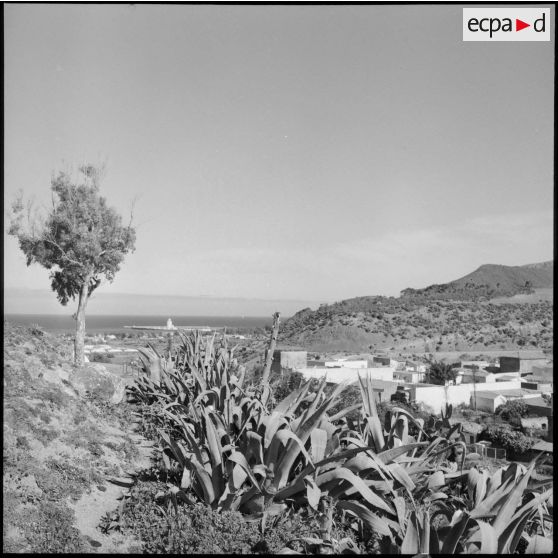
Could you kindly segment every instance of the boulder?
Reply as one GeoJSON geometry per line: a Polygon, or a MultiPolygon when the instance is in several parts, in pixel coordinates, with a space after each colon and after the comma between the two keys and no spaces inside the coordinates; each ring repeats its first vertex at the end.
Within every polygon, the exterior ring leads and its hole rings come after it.
{"type": "Polygon", "coordinates": [[[58,367],[53,369],[46,369],[43,373],[42,379],[50,383],[61,384],[64,382],[68,382],[70,378],[68,372],[62,368],[58,367]]]}
{"type": "Polygon", "coordinates": [[[109,372],[102,364],[96,363],[86,363],[85,365],[74,372],[71,378],[71,382],[81,395],[90,394],[103,400],[118,403],[122,400],[125,388],[125,383],[123,379],[109,372]]]}

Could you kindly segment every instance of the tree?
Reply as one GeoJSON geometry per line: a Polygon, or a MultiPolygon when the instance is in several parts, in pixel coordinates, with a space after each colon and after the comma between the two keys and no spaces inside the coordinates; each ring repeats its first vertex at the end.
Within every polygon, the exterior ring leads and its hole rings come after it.
{"type": "Polygon", "coordinates": [[[71,300],[78,298],[78,308],[73,317],[76,321],[76,331],[74,345],[74,363],[80,367],[84,361],[85,315],[87,303],[91,295],[100,285],[102,276],[109,281],[113,280],[126,254],[135,249],[135,230],[132,226],[132,216],[127,226],[122,225],[122,218],[115,209],[107,206],[106,199],[99,194],[99,181],[103,170],[90,165],[82,165],[76,178],[65,172],[60,172],[51,178],[52,207],[44,219],[32,212],[32,202],[24,206],[22,194],[13,202],[10,227],[8,233],[18,239],[20,247],[27,259],[27,266],[36,262],[50,271],[51,286],[61,304],[66,305],[71,300]],[[24,213],[27,213],[27,222],[24,226],[24,213]]]}
{"type": "Polygon", "coordinates": [[[428,380],[430,383],[438,385],[445,385],[449,381],[455,381],[457,374],[457,370],[449,364],[444,363],[440,361],[432,361],[429,363],[428,380]]]}
{"type": "Polygon", "coordinates": [[[500,447],[506,450],[508,458],[514,459],[523,455],[531,448],[534,443],[532,439],[518,431],[514,430],[506,424],[495,426],[489,426],[481,434],[481,438],[490,440],[495,447],[500,447]]]}
{"type": "Polygon", "coordinates": [[[496,409],[495,414],[500,415],[503,420],[518,420],[522,417],[527,416],[529,411],[526,402],[518,399],[519,400],[510,400],[501,405],[496,409]]]}

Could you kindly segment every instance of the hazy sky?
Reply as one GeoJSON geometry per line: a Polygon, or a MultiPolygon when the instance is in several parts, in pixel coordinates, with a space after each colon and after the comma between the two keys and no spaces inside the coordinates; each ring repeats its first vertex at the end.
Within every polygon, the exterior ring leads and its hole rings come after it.
{"type": "MultiPolygon", "coordinates": [[[[98,297],[115,293],[296,300],[322,302],[373,294],[396,295],[405,287],[417,288],[458,278],[485,263],[518,265],[553,259],[553,148],[554,42],[462,42],[462,6],[362,6],[30,5],[5,4],[5,202],[19,189],[48,202],[51,172],[82,161],[106,162],[107,174],[101,188],[111,204],[126,213],[136,196],[137,249],[124,264],[114,283],[100,288],[98,297]]],[[[5,289],[48,289],[48,272],[37,266],[27,267],[14,239],[5,237],[5,289]]]]}

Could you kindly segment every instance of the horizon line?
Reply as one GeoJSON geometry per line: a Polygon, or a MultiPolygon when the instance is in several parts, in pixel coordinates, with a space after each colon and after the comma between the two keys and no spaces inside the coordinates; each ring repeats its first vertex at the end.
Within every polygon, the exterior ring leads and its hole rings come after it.
{"type": "MultiPolygon", "coordinates": [[[[301,299],[283,298],[266,298],[256,297],[252,298],[246,297],[221,296],[215,295],[186,295],[164,294],[131,293],[117,292],[95,292],[94,296],[123,296],[169,298],[189,298],[193,299],[218,300],[256,301],[269,302],[278,302],[309,303],[320,304],[327,301],[322,300],[301,299]]],[[[4,293],[9,292],[18,292],[53,293],[52,290],[40,288],[30,288],[8,287],[4,289],[4,293]]]]}

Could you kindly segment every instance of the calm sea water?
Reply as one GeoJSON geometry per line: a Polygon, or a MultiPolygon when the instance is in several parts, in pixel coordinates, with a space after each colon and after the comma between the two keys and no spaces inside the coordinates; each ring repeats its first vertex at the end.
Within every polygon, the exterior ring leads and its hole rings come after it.
{"type": "MultiPolygon", "coordinates": [[[[143,326],[165,326],[169,316],[153,315],[140,316],[124,315],[91,315],[86,317],[86,328],[89,333],[100,332],[113,333],[131,331],[123,327],[132,325],[143,326]]],[[[200,326],[236,328],[248,329],[264,327],[266,325],[272,325],[272,319],[268,317],[253,317],[231,316],[222,317],[214,316],[170,316],[175,326],[200,326]]],[[[13,323],[27,326],[37,324],[46,331],[55,332],[75,332],[75,321],[69,316],[37,314],[4,314],[5,319],[13,323]]]]}

